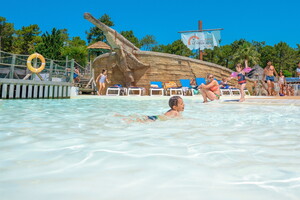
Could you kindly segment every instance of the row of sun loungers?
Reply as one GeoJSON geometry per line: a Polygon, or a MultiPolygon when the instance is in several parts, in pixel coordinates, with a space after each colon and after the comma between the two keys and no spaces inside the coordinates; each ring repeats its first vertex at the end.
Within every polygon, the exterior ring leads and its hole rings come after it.
{"type": "MultiPolygon", "coordinates": [[[[166,82],[163,86],[163,83],[158,81],[154,81],[150,83],[149,95],[152,96],[162,96],[167,95],[171,96],[176,95],[189,95],[193,96],[198,93],[198,89],[194,88],[190,84],[190,80],[188,79],[180,79],[181,87],[180,86],[179,88],[175,82],[166,82]]],[[[129,87],[127,88],[120,85],[115,85],[107,88],[106,95],[121,96],[119,95],[138,96],[142,96],[145,92],[145,88],[139,87],[129,87]]],[[[221,90],[221,95],[226,96],[231,96],[240,95],[240,93],[239,89],[235,88],[231,88],[223,89],[221,87],[220,92],[221,90]]],[[[196,78],[196,81],[197,85],[201,85],[202,83],[206,84],[205,78],[196,78]]],[[[249,91],[245,90],[246,95],[250,95],[249,91]]]]}

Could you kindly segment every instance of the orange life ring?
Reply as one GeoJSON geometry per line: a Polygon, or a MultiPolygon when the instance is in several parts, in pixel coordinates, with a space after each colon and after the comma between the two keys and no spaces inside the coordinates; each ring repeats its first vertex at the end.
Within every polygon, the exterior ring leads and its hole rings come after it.
{"type": "Polygon", "coordinates": [[[45,59],[41,54],[35,53],[33,54],[32,54],[28,57],[27,62],[27,66],[30,71],[34,73],[40,73],[45,67],[45,59]],[[40,67],[38,68],[33,67],[31,63],[32,59],[34,59],[35,58],[39,58],[41,61],[42,62],[40,67]]]}

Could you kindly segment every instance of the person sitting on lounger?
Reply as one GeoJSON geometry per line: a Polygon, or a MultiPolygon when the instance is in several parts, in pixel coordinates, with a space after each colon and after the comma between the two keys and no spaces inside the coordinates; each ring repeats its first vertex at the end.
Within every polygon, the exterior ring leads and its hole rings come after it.
{"type": "Polygon", "coordinates": [[[230,86],[229,86],[228,82],[228,78],[224,77],[223,76],[222,81],[220,84],[221,87],[219,88],[224,89],[228,89],[232,87],[230,86]]]}
{"type": "Polygon", "coordinates": [[[207,103],[208,102],[207,98],[208,99],[211,101],[217,100],[221,97],[219,85],[217,81],[215,79],[214,81],[214,76],[212,74],[208,74],[206,84],[203,84],[203,83],[199,86],[199,90],[200,88],[202,93],[203,99],[203,103],[207,103]]]}

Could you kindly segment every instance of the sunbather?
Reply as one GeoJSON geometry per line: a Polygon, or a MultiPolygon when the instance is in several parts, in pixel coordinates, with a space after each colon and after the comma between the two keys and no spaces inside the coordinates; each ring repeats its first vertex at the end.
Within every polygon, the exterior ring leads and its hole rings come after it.
{"type": "Polygon", "coordinates": [[[228,82],[228,78],[224,77],[223,76],[222,81],[220,84],[221,87],[219,88],[224,89],[228,89],[232,87],[230,86],[229,86],[228,82]]]}
{"type": "Polygon", "coordinates": [[[220,90],[218,82],[215,79],[214,81],[214,76],[212,74],[208,74],[206,84],[204,84],[202,83],[199,87],[201,90],[203,98],[203,103],[207,103],[208,101],[208,99],[212,101],[217,100],[220,98],[221,94],[220,95],[220,90]]]}

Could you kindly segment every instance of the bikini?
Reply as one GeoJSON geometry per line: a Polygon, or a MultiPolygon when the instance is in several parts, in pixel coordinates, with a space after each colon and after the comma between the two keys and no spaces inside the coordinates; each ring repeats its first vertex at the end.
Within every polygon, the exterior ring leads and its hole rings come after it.
{"type": "Polygon", "coordinates": [[[215,91],[217,91],[219,88],[219,86],[215,85],[209,88],[209,90],[213,92],[219,100],[220,96],[221,95],[216,94],[215,91]]]}

